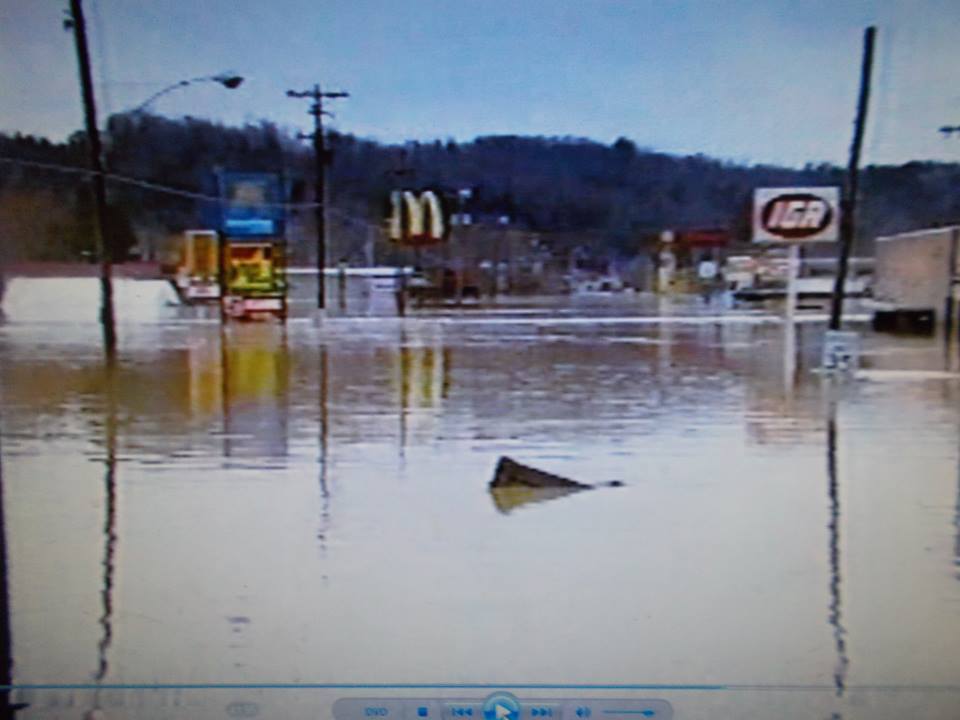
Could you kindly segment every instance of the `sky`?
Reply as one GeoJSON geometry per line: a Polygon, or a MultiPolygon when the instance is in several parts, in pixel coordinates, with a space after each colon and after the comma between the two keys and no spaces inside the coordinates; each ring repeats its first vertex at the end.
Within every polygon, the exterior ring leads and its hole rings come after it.
{"type": "MultiPolygon", "coordinates": [[[[134,107],[159,88],[184,79],[230,70],[245,76],[245,83],[232,92],[212,83],[198,83],[163,96],[152,105],[152,111],[172,117],[188,115],[236,124],[269,120],[292,130],[310,130],[306,101],[286,98],[287,89],[303,90],[319,81],[324,89],[349,91],[351,97],[330,103],[332,128],[388,142],[442,139],[470,140],[479,135],[502,134],[586,137],[609,144],[621,135],[648,149],[677,154],[703,154],[743,163],[846,163],[854,117],[864,28],[871,23],[879,28],[874,86],[863,156],[864,163],[899,163],[915,159],[960,161],[960,132],[950,140],[937,131],[943,124],[960,125],[960,1],[939,0],[405,0],[85,0],[100,116],[134,107]]],[[[0,0],[0,131],[19,131],[60,140],[83,125],[73,35],[61,27],[67,0],[0,0]]]]}

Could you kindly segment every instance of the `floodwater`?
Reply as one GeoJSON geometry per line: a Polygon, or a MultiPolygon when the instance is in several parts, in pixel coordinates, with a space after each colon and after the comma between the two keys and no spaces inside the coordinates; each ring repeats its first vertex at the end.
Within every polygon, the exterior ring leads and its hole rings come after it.
{"type": "MultiPolygon", "coordinates": [[[[0,326],[3,510],[14,686],[13,699],[31,703],[18,717],[77,717],[107,701],[75,686],[279,683],[483,686],[561,685],[648,686],[641,696],[669,698],[677,718],[710,716],[854,718],[957,717],[960,700],[960,401],[955,349],[931,339],[865,338],[866,379],[833,381],[815,373],[823,324],[814,320],[799,325],[797,378],[784,378],[784,329],[769,314],[706,310],[695,303],[664,305],[567,301],[378,317],[295,318],[284,328],[270,324],[220,325],[184,310],[121,328],[121,353],[115,369],[104,368],[96,324],[12,321],[0,326]],[[577,493],[519,491],[498,496],[487,489],[500,455],[585,483],[624,483],[577,493]]],[[[185,716],[221,717],[232,696],[210,688],[185,716]]],[[[107,717],[178,717],[164,699],[151,711],[141,692],[137,711],[119,709],[107,717]]],[[[291,692],[259,690],[258,703],[287,702],[276,717],[294,717],[291,692]]],[[[532,697],[565,695],[555,686],[532,697]]],[[[333,687],[325,699],[349,694],[333,687]]]]}

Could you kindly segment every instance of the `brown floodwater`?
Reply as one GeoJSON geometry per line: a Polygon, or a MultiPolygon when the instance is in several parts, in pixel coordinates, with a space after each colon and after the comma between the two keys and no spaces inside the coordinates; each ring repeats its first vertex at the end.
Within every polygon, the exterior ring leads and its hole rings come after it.
{"type": "MultiPolygon", "coordinates": [[[[17,717],[79,717],[98,702],[93,689],[129,686],[141,705],[106,716],[165,716],[137,686],[254,683],[392,686],[395,697],[408,686],[509,685],[518,695],[563,696],[558,686],[527,692],[524,685],[648,686],[643,696],[670,698],[679,719],[682,708],[734,708],[738,717],[956,717],[960,701],[960,400],[955,351],[936,339],[899,339],[865,333],[865,379],[831,380],[816,373],[823,323],[799,325],[797,378],[784,378],[783,327],[765,313],[566,300],[392,317],[294,318],[285,328],[270,324],[219,325],[181,309],[147,323],[122,325],[118,366],[104,368],[96,324],[11,321],[0,327],[3,508],[14,696],[32,704],[17,717]],[[585,483],[624,483],[580,492],[488,489],[500,455],[585,483]]],[[[227,690],[212,688],[210,717],[223,717],[227,690]]],[[[287,693],[278,717],[307,712],[287,693]]],[[[262,704],[283,690],[262,688],[262,704]]],[[[205,717],[201,697],[189,715],[205,717]]]]}

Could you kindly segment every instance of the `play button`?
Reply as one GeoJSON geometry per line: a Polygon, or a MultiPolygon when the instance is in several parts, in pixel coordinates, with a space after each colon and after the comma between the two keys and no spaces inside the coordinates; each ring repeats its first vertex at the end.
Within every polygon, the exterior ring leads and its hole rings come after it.
{"type": "Polygon", "coordinates": [[[485,701],[483,705],[483,716],[484,720],[520,720],[520,705],[518,700],[514,696],[507,693],[496,693],[489,696],[485,701]]]}

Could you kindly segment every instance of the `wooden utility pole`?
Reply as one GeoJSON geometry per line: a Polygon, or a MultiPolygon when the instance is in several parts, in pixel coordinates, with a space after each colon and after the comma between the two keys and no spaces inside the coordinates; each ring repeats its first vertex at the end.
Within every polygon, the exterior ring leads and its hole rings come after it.
{"type": "Polygon", "coordinates": [[[66,24],[74,33],[79,69],[90,165],[93,172],[92,178],[95,204],[96,236],[96,247],[100,265],[101,306],[100,313],[106,356],[111,361],[115,356],[117,343],[113,302],[112,263],[114,249],[107,225],[106,193],[101,141],[98,130],[96,109],[82,0],[70,0],[70,17],[66,24]]]}
{"type": "Polygon", "coordinates": [[[841,203],[840,232],[840,247],[837,273],[833,293],[829,329],[835,331],[840,329],[849,259],[855,235],[855,218],[858,189],[860,156],[869,100],[876,28],[871,26],[865,29],[859,93],[853,140],[851,144],[849,161],[843,199],[841,203]]]}
{"type": "Polygon", "coordinates": [[[315,84],[312,89],[304,91],[287,90],[287,96],[295,98],[309,98],[313,101],[308,111],[314,117],[314,132],[310,135],[300,137],[312,137],[315,157],[315,190],[317,241],[317,265],[318,279],[317,309],[325,309],[326,229],[326,167],[330,161],[330,155],[326,149],[322,120],[324,113],[322,100],[349,97],[348,93],[340,91],[330,92],[322,91],[319,84],[315,84]]]}

